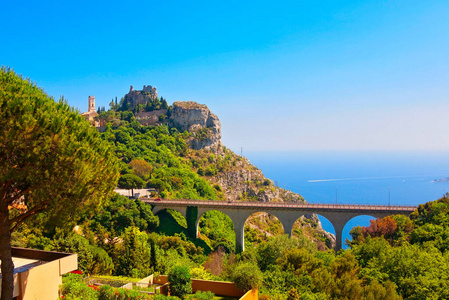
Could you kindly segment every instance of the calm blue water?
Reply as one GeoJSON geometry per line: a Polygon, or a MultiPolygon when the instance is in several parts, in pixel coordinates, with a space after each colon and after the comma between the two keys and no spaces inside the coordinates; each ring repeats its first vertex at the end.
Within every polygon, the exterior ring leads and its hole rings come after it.
{"type": "MultiPolygon", "coordinates": [[[[275,181],[279,186],[300,194],[310,203],[368,204],[412,205],[416,205],[441,198],[449,189],[449,183],[437,183],[431,181],[449,176],[449,153],[373,153],[339,152],[249,152],[243,154],[250,159],[250,161],[264,172],[265,176],[275,181]]],[[[371,217],[363,216],[352,219],[346,226],[343,232],[343,240],[350,237],[349,232],[353,226],[368,226],[371,217]]],[[[324,229],[334,234],[335,232],[331,224],[324,218],[320,216],[324,229]]]]}

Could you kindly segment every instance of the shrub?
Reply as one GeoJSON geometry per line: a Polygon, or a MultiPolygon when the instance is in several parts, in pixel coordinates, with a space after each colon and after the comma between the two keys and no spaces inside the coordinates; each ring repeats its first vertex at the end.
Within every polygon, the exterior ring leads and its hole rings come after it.
{"type": "Polygon", "coordinates": [[[188,267],[184,266],[176,265],[170,269],[168,276],[168,280],[170,283],[170,291],[171,295],[176,296],[182,298],[184,295],[192,292],[191,281],[191,277],[190,272],[188,267]]]}
{"type": "Polygon", "coordinates": [[[212,279],[212,274],[203,268],[205,267],[199,266],[201,267],[193,268],[190,271],[191,277],[197,279],[208,280],[212,279]]]}
{"type": "Polygon", "coordinates": [[[160,294],[155,294],[152,299],[153,300],[179,300],[179,298],[172,296],[167,296],[160,294]]]}
{"type": "Polygon", "coordinates": [[[191,295],[187,296],[187,299],[190,300],[211,300],[213,299],[215,295],[212,292],[208,291],[206,292],[198,291],[193,295],[191,295]]]}
{"type": "Polygon", "coordinates": [[[62,297],[66,300],[75,300],[79,299],[88,300],[94,300],[98,299],[97,296],[97,292],[82,281],[82,275],[76,274],[69,274],[63,279],[63,284],[60,289],[62,297]]]}
{"type": "Polygon", "coordinates": [[[298,290],[297,292],[296,288],[292,287],[288,293],[287,298],[287,300],[299,300],[298,290]]]}
{"type": "Polygon", "coordinates": [[[98,300],[106,300],[115,299],[116,295],[116,290],[110,286],[108,285],[102,285],[98,290],[98,300]]]}
{"type": "MultiPolygon", "coordinates": [[[[137,291],[125,289],[118,289],[117,298],[115,299],[120,300],[140,300],[149,299],[147,295],[142,294],[137,291]]],[[[116,298],[112,298],[110,299],[114,299],[116,298]]]]}
{"type": "Polygon", "coordinates": [[[231,280],[235,283],[237,288],[243,291],[246,291],[253,288],[257,288],[261,286],[263,278],[262,273],[257,266],[251,263],[247,262],[238,265],[233,271],[231,275],[231,280]]]}

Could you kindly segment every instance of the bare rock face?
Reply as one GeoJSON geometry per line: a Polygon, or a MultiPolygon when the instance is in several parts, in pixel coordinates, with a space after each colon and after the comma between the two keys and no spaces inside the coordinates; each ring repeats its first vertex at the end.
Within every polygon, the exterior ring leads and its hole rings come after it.
{"type": "Polygon", "coordinates": [[[190,101],[184,102],[178,101],[173,104],[168,122],[170,127],[176,127],[180,132],[187,131],[192,132],[192,137],[189,141],[191,147],[196,150],[217,148],[216,147],[221,144],[221,125],[217,116],[211,113],[207,106],[190,101]]]}
{"type": "Polygon", "coordinates": [[[162,115],[167,115],[167,109],[159,109],[161,110],[157,110],[148,112],[140,112],[135,114],[136,120],[141,124],[145,126],[153,126],[160,125],[161,122],[160,117],[162,115]]]}

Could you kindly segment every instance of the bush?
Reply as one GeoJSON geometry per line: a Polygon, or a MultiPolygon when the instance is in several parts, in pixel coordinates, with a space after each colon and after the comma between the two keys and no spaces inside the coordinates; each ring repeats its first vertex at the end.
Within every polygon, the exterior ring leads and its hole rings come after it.
{"type": "Polygon", "coordinates": [[[213,275],[203,268],[205,267],[199,266],[201,267],[192,268],[190,271],[191,277],[197,279],[207,280],[211,280],[213,275]]]}
{"type": "Polygon", "coordinates": [[[168,276],[168,280],[170,283],[170,291],[171,295],[181,298],[185,295],[192,292],[191,281],[191,277],[190,272],[188,267],[184,266],[176,265],[170,269],[168,276]]]}
{"type": "Polygon", "coordinates": [[[155,294],[152,299],[153,300],[179,300],[179,298],[172,296],[167,296],[160,294],[155,294]]]}
{"type": "MultiPolygon", "coordinates": [[[[120,300],[144,300],[149,299],[149,297],[137,291],[125,289],[118,289],[117,298],[115,299],[120,300]]],[[[114,299],[116,298],[112,298],[110,299],[114,299]]]]}
{"type": "Polygon", "coordinates": [[[191,295],[187,296],[187,299],[190,300],[211,300],[213,299],[215,295],[212,292],[208,291],[206,292],[198,291],[193,295],[191,295]]]}
{"type": "Polygon", "coordinates": [[[257,288],[261,286],[263,278],[263,274],[262,273],[257,266],[251,263],[247,262],[248,263],[243,263],[238,265],[233,271],[231,275],[231,280],[235,283],[237,288],[243,291],[249,290],[253,288],[257,288]]]}
{"type": "Polygon", "coordinates": [[[80,299],[87,300],[94,300],[98,299],[97,296],[97,292],[82,281],[82,275],[76,274],[68,274],[68,276],[64,277],[62,285],[60,289],[62,297],[66,300],[76,300],[80,299]]]}
{"type": "Polygon", "coordinates": [[[116,290],[111,287],[112,286],[107,285],[103,285],[97,290],[98,292],[98,300],[106,300],[115,299],[116,295],[116,290]]]}

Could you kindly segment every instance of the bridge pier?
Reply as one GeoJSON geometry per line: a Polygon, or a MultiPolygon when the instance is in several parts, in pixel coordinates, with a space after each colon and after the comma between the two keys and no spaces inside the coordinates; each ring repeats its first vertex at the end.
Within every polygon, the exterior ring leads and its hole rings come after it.
{"type": "Polygon", "coordinates": [[[284,234],[288,234],[290,238],[292,236],[293,226],[297,219],[303,215],[303,213],[301,212],[293,211],[289,211],[285,210],[287,211],[280,211],[275,214],[275,215],[281,223],[283,226],[284,230],[284,234]]]}
{"type": "Polygon", "coordinates": [[[232,209],[231,211],[225,212],[224,213],[228,215],[232,221],[233,222],[236,236],[235,247],[235,251],[236,253],[240,253],[244,251],[245,250],[244,233],[244,228],[245,222],[249,216],[253,213],[252,211],[248,211],[236,209],[232,209]]]}
{"type": "Polygon", "coordinates": [[[235,232],[236,236],[235,245],[235,253],[240,253],[245,251],[244,231],[244,223],[246,222],[242,221],[244,222],[234,222],[235,232]]]}
{"type": "Polygon", "coordinates": [[[343,244],[342,237],[342,233],[344,228],[348,221],[358,215],[359,214],[348,212],[337,212],[329,211],[331,212],[327,212],[321,213],[321,215],[329,220],[334,228],[335,232],[336,243],[334,249],[336,253],[341,249],[343,244]]]}

